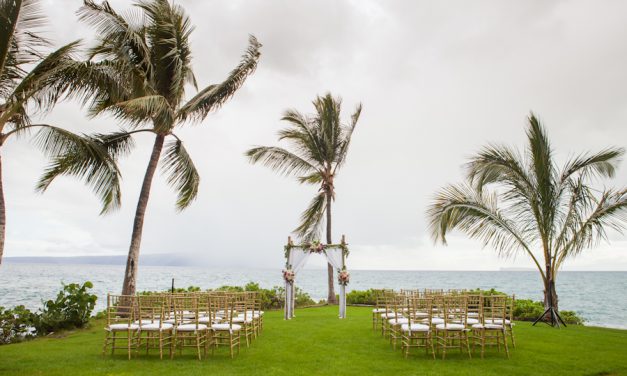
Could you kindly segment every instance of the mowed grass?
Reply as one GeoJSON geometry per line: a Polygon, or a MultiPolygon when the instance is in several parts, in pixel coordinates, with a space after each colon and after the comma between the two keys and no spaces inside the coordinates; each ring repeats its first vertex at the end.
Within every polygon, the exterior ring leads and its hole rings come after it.
{"type": "Polygon", "coordinates": [[[188,351],[172,360],[159,360],[157,355],[147,356],[143,354],[129,362],[122,352],[114,357],[101,355],[103,337],[102,322],[95,321],[89,329],[68,333],[60,338],[45,338],[18,344],[0,346],[0,375],[208,375],[370,375],[374,374],[425,375],[627,375],[627,331],[588,327],[573,327],[555,329],[545,326],[531,327],[530,323],[518,323],[515,329],[517,347],[511,351],[511,359],[507,360],[502,353],[491,350],[483,360],[477,356],[470,359],[456,352],[445,360],[433,360],[420,352],[409,359],[404,359],[399,350],[394,351],[387,341],[371,329],[370,308],[348,307],[348,319],[337,319],[337,307],[297,309],[294,320],[284,321],[281,312],[266,312],[264,333],[248,348],[243,347],[239,356],[231,360],[226,349],[222,349],[214,355],[200,361],[194,359],[192,352],[188,351]]]}

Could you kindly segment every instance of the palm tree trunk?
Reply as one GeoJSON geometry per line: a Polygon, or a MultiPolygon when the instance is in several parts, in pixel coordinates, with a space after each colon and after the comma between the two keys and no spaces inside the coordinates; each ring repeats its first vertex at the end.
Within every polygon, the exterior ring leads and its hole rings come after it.
{"type": "MultiPolygon", "coordinates": [[[[327,244],[332,244],[332,223],[331,206],[332,194],[329,192],[327,192],[326,213],[326,238],[327,244]]],[[[328,295],[327,302],[330,304],[337,304],[337,300],[334,289],[334,274],[333,267],[329,262],[327,266],[328,288],[328,295]]]]}
{"type": "Polygon", "coordinates": [[[150,160],[144,178],[135,214],[133,229],[124,278],[122,293],[124,295],[134,295],[136,291],[136,282],[138,266],[138,261],[145,214],[147,206],[152,182],[158,163],[164,142],[165,136],[160,134],[156,136],[150,160]]]}
{"type": "Polygon", "coordinates": [[[552,307],[555,311],[559,312],[558,307],[558,297],[556,291],[554,275],[548,271],[546,280],[545,284],[544,297],[544,305],[546,310],[552,307]]]}
{"type": "Polygon", "coordinates": [[[2,263],[2,258],[4,249],[5,239],[6,221],[5,202],[3,189],[2,172],[2,161],[0,155],[0,266],[2,263]]]}

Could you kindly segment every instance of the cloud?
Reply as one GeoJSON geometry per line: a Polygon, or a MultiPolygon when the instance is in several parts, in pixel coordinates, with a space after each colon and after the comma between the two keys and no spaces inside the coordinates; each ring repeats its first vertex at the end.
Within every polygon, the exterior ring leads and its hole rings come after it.
{"type": "MultiPolygon", "coordinates": [[[[337,178],[337,198],[334,214],[334,236],[346,234],[354,249],[350,261],[358,268],[489,269],[526,263],[522,257],[513,262],[503,260],[471,241],[460,240],[446,248],[431,246],[424,211],[438,187],[462,180],[462,163],[488,141],[523,147],[525,118],[532,109],[544,122],[560,161],[581,151],[596,150],[612,145],[625,147],[627,114],[624,90],[627,85],[627,46],[625,42],[627,5],[620,2],[595,3],[583,1],[469,2],[343,1],[181,1],[196,26],[192,39],[195,73],[201,86],[221,81],[236,64],[244,51],[248,34],[255,34],[264,45],[259,69],[229,103],[199,125],[186,126],[179,131],[202,176],[199,198],[190,209],[178,214],[174,209],[175,196],[160,174],[155,180],[146,219],[141,253],[186,252],[213,264],[272,267],[283,265],[282,247],[315,190],[248,163],[242,155],[249,146],[275,144],[282,112],[289,107],[311,113],[311,99],[327,90],[343,97],[346,116],[361,101],[365,107],[345,166],[337,178]]],[[[8,222],[7,256],[79,254],[124,254],[128,248],[135,205],[151,146],[151,137],[137,136],[138,149],[120,164],[124,175],[122,210],[109,216],[98,217],[99,203],[87,189],[71,179],[60,179],[44,196],[33,194],[34,183],[46,163],[26,138],[2,148],[8,222]]],[[[54,38],[59,44],[78,38],[93,39],[90,28],[77,22],[74,12],[81,2],[56,0],[44,3],[54,38]]],[[[83,132],[115,130],[118,124],[106,117],[88,121],[76,103],[60,104],[45,121],[83,132]]],[[[627,269],[622,236],[613,235],[612,245],[586,254],[572,263],[572,268],[627,269]]],[[[600,186],[625,186],[627,169],[623,164],[614,180],[598,182],[600,186]]],[[[128,9],[129,1],[111,1],[115,9],[128,9]]]]}

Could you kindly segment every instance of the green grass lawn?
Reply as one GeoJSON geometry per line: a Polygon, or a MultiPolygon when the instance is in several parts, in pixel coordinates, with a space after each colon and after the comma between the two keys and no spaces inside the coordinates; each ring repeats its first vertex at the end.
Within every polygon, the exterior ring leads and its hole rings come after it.
{"type": "Polygon", "coordinates": [[[509,360],[494,350],[490,351],[483,360],[478,357],[471,359],[454,352],[445,360],[427,358],[422,352],[407,360],[403,358],[399,350],[394,351],[385,339],[371,330],[370,308],[348,307],[348,319],[342,320],[337,319],[337,306],[296,310],[297,317],[290,321],[283,321],[281,312],[266,312],[264,333],[248,348],[243,347],[240,355],[231,361],[226,348],[201,361],[194,359],[191,351],[172,360],[159,361],[158,356],[141,356],[128,361],[123,354],[102,358],[101,351],[103,337],[102,322],[94,322],[90,329],[68,333],[64,337],[40,339],[18,344],[0,346],[0,375],[168,375],[172,374],[189,375],[258,375],[305,375],[314,374],[355,375],[385,374],[470,375],[627,375],[627,331],[587,327],[573,327],[555,329],[545,326],[531,327],[530,323],[519,323],[515,328],[517,347],[512,352],[509,360]]]}

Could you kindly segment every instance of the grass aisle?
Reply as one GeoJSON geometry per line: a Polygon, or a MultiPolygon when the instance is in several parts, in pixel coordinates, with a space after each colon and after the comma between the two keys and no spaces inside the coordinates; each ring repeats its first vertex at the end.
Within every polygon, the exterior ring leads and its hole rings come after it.
{"type": "Polygon", "coordinates": [[[342,320],[337,319],[337,306],[296,310],[296,319],[287,322],[282,320],[281,312],[267,312],[264,333],[248,348],[243,347],[240,356],[231,361],[226,350],[221,350],[213,357],[199,361],[195,360],[190,352],[173,360],[160,361],[157,356],[144,356],[128,361],[123,354],[101,358],[101,347],[103,338],[102,322],[95,322],[91,329],[70,333],[61,338],[47,338],[14,345],[0,346],[0,375],[174,375],[309,375],[313,374],[332,375],[408,374],[438,375],[627,375],[627,331],[587,327],[571,327],[559,330],[543,326],[532,328],[529,323],[520,323],[515,327],[517,344],[510,361],[494,351],[489,352],[484,360],[478,358],[470,360],[456,352],[444,361],[427,358],[421,353],[405,361],[399,350],[393,351],[388,342],[371,330],[370,312],[368,308],[348,307],[348,319],[342,320]]]}

